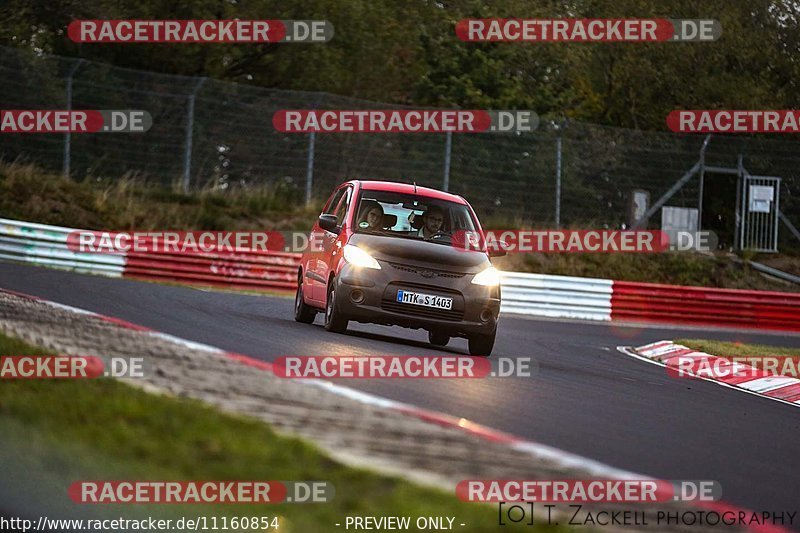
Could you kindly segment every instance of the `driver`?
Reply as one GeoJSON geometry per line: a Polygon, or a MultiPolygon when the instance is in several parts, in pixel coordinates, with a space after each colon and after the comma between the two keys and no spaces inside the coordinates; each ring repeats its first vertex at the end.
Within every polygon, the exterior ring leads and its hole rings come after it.
{"type": "Polygon", "coordinates": [[[430,238],[437,233],[440,232],[444,221],[444,210],[438,206],[433,205],[426,210],[422,216],[423,224],[418,233],[418,235],[426,239],[430,238]]]}
{"type": "Polygon", "coordinates": [[[380,230],[383,221],[384,213],[382,206],[376,200],[366,200],[362,202],[359,227],[362,229],[376,230],[380,230]]]}

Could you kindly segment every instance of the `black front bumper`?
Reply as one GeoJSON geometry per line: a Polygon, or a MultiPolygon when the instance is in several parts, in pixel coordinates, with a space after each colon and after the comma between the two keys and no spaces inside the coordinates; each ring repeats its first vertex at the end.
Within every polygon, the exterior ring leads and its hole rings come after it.
{"type": "Polygon", "coordinates": [[[347,263],[336,278],[336,309],[354,321],[432,330],[454,337],[467,337],[478,334],[487,335],[495,333],[500,307],[500,288],[476,285],[471,282],[475,275],[444,271],[380,261],[381,270],[355,267],[347,263]],[[397,302],[397,293],[399,289],[453,298],[453,309],[447,310],[397,302]]]}

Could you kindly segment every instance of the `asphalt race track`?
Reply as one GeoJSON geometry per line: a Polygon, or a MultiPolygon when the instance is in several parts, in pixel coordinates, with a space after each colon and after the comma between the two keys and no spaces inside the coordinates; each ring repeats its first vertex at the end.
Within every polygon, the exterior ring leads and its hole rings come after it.
{"type": "MultiPolygon", "coordinates": [[[[796,511],[800,505],[799,457],[800,409],[702,381],[685,381],[668,377],[664,369],[623,355],[616,350],[617,345],[638,345],[669,338],[699,337],[800,347],[800,337],[787,334],[760,334],[718,330],[712,331],[525,319],[507,315],[502,318],[494,356],[531,356],[539,362],[539,373],[532,378],[497,378],[474,380],[339,380],[350,387],[464,418],[532,440],[602,461],[612,466],[664,479],[711,479],[721,482],[725,502],[760,511],[796,511]]],[[[23,265],[0,264],[0,288],[14,290],[119,318],[177,336],[269,361],[281,355],[417,355],[468,352],[465,339],[453,340],[445,352],[430,347],[425,331],[356,324],[343,336],[324,331],[319,314],[314,325],[297,324],[292,317],[293,299],[244,295],[77,274],[23,265]]]]}

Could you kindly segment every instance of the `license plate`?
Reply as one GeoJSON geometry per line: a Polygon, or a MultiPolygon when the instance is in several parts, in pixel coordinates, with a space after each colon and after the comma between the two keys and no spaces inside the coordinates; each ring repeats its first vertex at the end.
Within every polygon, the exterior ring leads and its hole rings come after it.
{"type": "Polygon", "coordinates": [[[397,295],[397,302],[415,305],[418,305],[442,309],[448,310],[452,309],[453,298],[445,297],[402,290],[398,290],[397,295]]]}

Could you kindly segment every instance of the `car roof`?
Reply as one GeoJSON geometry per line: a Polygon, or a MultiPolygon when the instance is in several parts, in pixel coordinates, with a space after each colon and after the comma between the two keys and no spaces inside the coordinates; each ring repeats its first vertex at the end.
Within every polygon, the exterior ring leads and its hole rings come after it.
{"type": "Polygon", "coordinates": [[[383,181],[371,181],[353,180],[349,182],[360,184],[361,188],[365,190],[394,192],[410,194],[415,194],[419,196],[452,202],[460,204],[468,203],[460,196],[442,191],[420,186],[416,186],[412,184],[383,181]]]}

